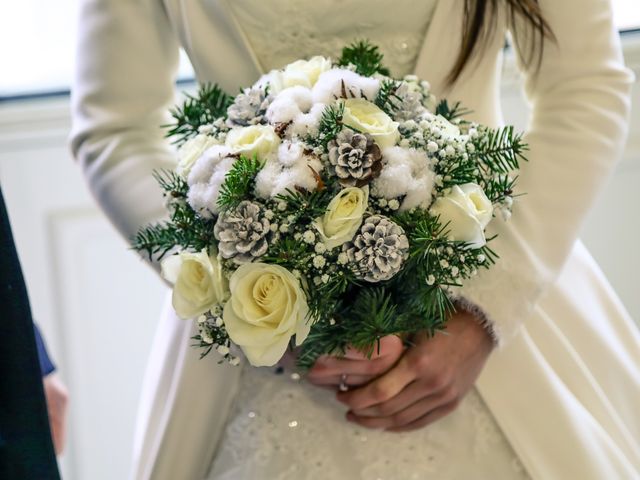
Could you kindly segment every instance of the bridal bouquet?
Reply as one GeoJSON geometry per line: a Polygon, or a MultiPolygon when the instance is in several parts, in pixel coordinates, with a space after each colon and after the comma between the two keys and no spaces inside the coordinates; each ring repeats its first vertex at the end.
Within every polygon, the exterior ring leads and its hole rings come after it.
{"type": "Polygon", "coordinates": [[[381,64],[382,57],[375,46],[362,41],[345,48],[337,61],[322,57],[297,61],[268,74],[233,98],[216,86],[204,86],[171,114],[176,118],[169,133],[179,146],[176,170],[155,173],[164,192],[170,220],[141,229],[134,240],[134,248],[162,261],[162,275],[173,284],[173,305],[180,318],[197,320],[200,334],[194,337],[204,356],[214,349],[227,360],[237,365],[239,348],[253,366],[275,365],[291,345],[302,346],[298,359],[301,366],[310,367],[320,354],[341,354],[349,344],[370,353],[381,337],[442,329],[452,308],[453,289],[496,261],[497,256],[486,244],[485,229],[498,213],[506,220],[510,216],[516,172],[526,146],[511,127],[495,129],[464,120],[461,106],[436,101],[427,82],[410,75],[396,80],[381,64]]]}

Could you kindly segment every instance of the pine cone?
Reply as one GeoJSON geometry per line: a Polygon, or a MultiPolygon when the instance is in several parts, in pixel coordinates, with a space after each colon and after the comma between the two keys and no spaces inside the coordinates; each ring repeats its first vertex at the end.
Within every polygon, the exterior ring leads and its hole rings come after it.
{"type": "Polygon", "coordinates": [[[263,88],[251,88],[236,96],[232,105],[227,110],[227,123],[229,127],[240,126],[248,126],[263,123],[264,117],[271,100],[271,98],[263,88]]]}
{"type": "Polygon", "coordinates": [[[390,279],[401,270],[404,261],[408,255],[409,244],[408,239],[401,227],[385,217],[376,215],[367,218],[364,222],[353,241],[344,245],[343,250],[347,255],[349,262],[355,266],[356,273],[366,281],[374,283],[390,279]]]}
{"type": "Polygon", "coordinates": [[[232,259],[237,264],[246,263],[267,253],[270,228],[270,221],[264,217],[258,204],[245,200],[234,209],[226,211],[220,215],[214,227],[214,234],[219,243],[219,251],[223,258],[232,259]]]}
{"type": "Polygon", "coordinates": [[[379,147],[375,143],[370,135],[357,133],[347,129],[339,133],[337,137],[329,143],[329,159],[342,186],[351,186],[362,187],[378,177],[382,169],[382,156],[379,147]]]}
{"type": "Polygon", "coordinates": [[[409,120],[415,120],[427,111],[423,104],[423,95],[418,91],[411,91],[406,83],[403,83],[398,89],[395,94],[396,96],[394,116],[394,120],[401,122],[409,120]]]}

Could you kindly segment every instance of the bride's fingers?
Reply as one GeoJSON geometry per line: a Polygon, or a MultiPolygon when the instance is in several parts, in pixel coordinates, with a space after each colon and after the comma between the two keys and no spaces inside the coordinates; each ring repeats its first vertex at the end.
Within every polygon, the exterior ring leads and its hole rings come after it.
{"type": "Polygon", "coordinates": [[[407,363],[401,361],[389,371],[365,386],[345,392],[338,392],[337,399],[348,406],[353,410],[361,410],[388,401],[397,395],[416,378],[412,369],[407,367],[407,363]]]}
{"type": "Polygon", "coordinates": [[[431,412],[440,412],[443,407],[448,404],[441,396],[431,396],[420,400],[407,408],[400,411],[392,415],[381,417],[364,417],[356,415],[351,411],[347,413],[347,419],[364,427],[377,429],[395,430],[413,425],[420,421],[427,421],[433,417],[431,412]]]}
{"type": "Polygon", "coordinates": [[[367,351],[366,353],[352,347],[348,348],[345,353],[344,358],[355,360],[371,360],[382,357],[393,357],[398,358],[402,352],[404,347],[402,340],[397,336],[391,334],[380,339],[379,343],[373,346],[369,356],[367,351]]]}
{"type": "Polygon", "coordinates": [[[406,424],[402,426],[387,428],[387,431],[397,433],[420,429],[432,423],[449,414],[458,407],[458,401],[454,400],[435,409],[414,421],[406,424]]]}
{"type": "Polygon", "coordinates": [[[415,381],[405,387],[399,394],[387,401],[373,405],[363,409],[353,410],[351,412],[360,417],[386,417],[397,413],[407,408],[417,402],[427,397],[431,397],[438,396],[433,392],[429,392],[422,383],[415,381]]]}
{"type": "MultiPolygon", "coordinates": [[[[342,382],[342,376],[340,375],[338,376],[334,376],[311,378],[307,377],[310,383],[319,386],[330,386],[334,388],[338,387],[342,382]]],[[[363,385],[371,381],[376,377],[369,375],[347,375],[345,382],[348,387],[355,387],[363,385]]]]}
{"type": "Polygon", "coordinates": [[[317,360],[313,367],[308,373],[309,378],[327,377],[340,376],[344,374],[349,375],[379,375],[385,372],[395,363],[396,359],[390,356],[380,357],[370,360],[355,360],[342,357],[323,356],[317,360]]]}

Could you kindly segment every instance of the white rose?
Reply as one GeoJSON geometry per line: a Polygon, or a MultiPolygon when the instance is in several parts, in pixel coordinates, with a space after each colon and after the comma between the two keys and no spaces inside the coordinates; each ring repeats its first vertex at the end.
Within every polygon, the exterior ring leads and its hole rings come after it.
{"type": "Polygon", "coordinates": [[[361,225],[368,202],[368,188],[348,187],[339,192],[331,201],[327,207],[326,213],[321,217],[315,220],[313,224],[320,234],[321,240],[328,249],[332,249],[345,243],[351,240],[361,225]]]}
{"type": "Polygon", "coordinates": [[[261,160],[271,153],[278,147],[280,140],[273,127],[266,125],[255,125],[251,126],[235,128],[229,131],[226,138],[226,146],[232,149],[234,153],[238,153],[250,157],[256,155],[261,160]]]}
{"type": "Polygon", "coordinates": [[[309,88],[313,87],[322,73],[331,69],[332,65],[330,60],[321,56],[315,56],[308,60],[298,60],[286,66],[283,71],[281,78],[283,87],[286,88],[298,85],[309,88]]]}
{"type": "Polygon", "coordinates": [[[445,196],[437,198],[430,209],[430,213],[435,216],[439,216],[441,225],[448,224],[446,228],[453,240],[471,243],[470,248],[480,248],[486,244],[484,229],[491,220],[493,212],[493,206],[481,188],[477,184],[469,183],[458,186],[453,186],[445,196]]]}
{"type": "Polygon", "coordinates": [[[382,148],[394,146],[399,138],[398,123],[392,120],[387,114],[374,104],[364,99],[355,98],[344,100],[344,110],[343,123],[360,131],[371,135],[376,143],[382,148]]]}
{"type": "Polygon", "coordinates": [[[261,263],[248,263],[239,267],[232,275],[230,281],[231,297],[225,305],[223,315],[224,323],[230,339],[242,349],[250,363],[255,366],[270,366],[276,364],[284,354],[294,333],[296,337],[296,345],[300,345],[307,337],[311,326],[306,317],[309,310],[305,296],[299,281],[291,272],[280,266],[261,263]]]}
{"type": "Polygon", "coordinates": [[[162,274],[165,279],[174,285],[172,299],[174,309],[180,318],[185,319],[193,318],[206,312],[216,305],[224,301],[228,296],[228,286],[217,257],[209,256],[206,250],[197,253],[183,252],[169,257],[162,261],[162,274]]]}
{"type": "Polygon", "coordinates": [[[190,139],[181,146],[178,151],[178,164],[175,171],[183,178],[187,178],[191,169],[200,156],[210,147],[219,143],[219,141],[214,137],[202,134],[200,134],[195,137],[190,139]]]}
{"type": "Polygon", "coordinates": [[[443,138],[448,139],[452,139],[460,136],[460,129],[455,125],[441,115],[436,115],[433,120],[435,126],[440,129],[443,138]]]}

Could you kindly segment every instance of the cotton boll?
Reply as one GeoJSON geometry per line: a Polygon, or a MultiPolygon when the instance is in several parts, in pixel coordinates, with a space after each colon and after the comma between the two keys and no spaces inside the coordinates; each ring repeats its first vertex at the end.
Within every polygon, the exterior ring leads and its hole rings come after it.
{"type": "Polygon", "coordinates": [[[325,109],[326,105],[322,103],[315,103],[308,113],[301,113],[295,117],[292,124],[289,128],[289,132],[294,136],[304,137],[307,136],[316,136],[318,133],[319,124],[325,109]]]}
{"type": "Polygon", "coordinates": [[[276,161],[267,161],[257,175],[255,181],[255,192],[258,197],[265,199],[272,198],[278,176],[282,171],[282,166],[276,161]]]}
{"type": "Polygon", "coordinates": [[[287,167],[291,167],[300,162],[305,162],[304,150],[301,143],[298,142],[284,141],[280,146],[278,150],[278,160],[282,165],[287,167]]]}
{"type": "Polygon", "coordinates": [[[411,180],[411,169],[408,164],[401,165],[388,165],[384,166],[378,178],[376,178],[372,184],[372,195],[388,199],[396,198],[405,195],[409,189],[411,180]]]}
{"type": "Polygon", "coordinates": [[[270,94],[275,95],[282,91],[284,88],[282,77],[282,72],[278,70],[274,70],[262,75],[258,81],[254,85],[253,87],[262,88],[268,85],[270,94]]]}
{"type": "Polygon", "coordinates": [[[380,86],[379,80],[372,78],[362,76],[350,70],[345,69],[335,68],[321,74],[318,79],[312,90],[312,98],[314,103],[322,103],[327,104],[333,102],[338,98],[342,97],[344,82],[344,88],[349,96],[358,97],[363,97],[371,101],[376,97],[380,86]]]}
{"type": "Polygon", "coordinates": [[[379,177],[372,184],[374,195],[388,199],[406,196],[399,210],[406,210],[416,207],[427,208],[431,202],[435,179],[431,161],[423,151],[410,148],[393,147],[382,150],[384,166],[379,177]]]}
{"type": "Polygon", "coordinates": [[[311,90],[302,86],[295,86],[286,89],[277,94],[266,112],[266,117],[270,123],[286,123],[292,121],[297,116],[303,113],[307,113],[311,109],[312,103],[312,99],[311,90]]]}
{"type": "Polygon", "coordinates": [[[324,166],[321,160],[317,157],[313,156],[314,157],[307,157],[307,163],[308,167],[312,168],[316,173],[321,173],[324,167],[324,166]]]}
{"type": "Polygon", "coordinates": [[[211,218],[212,214],[217,214],[219,210],[217,203],[220,187],[224,181],[226,175],[236,160],[236,158],[228,156],[231,150],[223,146],[214,146],[206,151],[198,160],[193,167],[188,177],[187,181],[189,188],[187,199],[192,208],[205,218],[211,218]]]}

